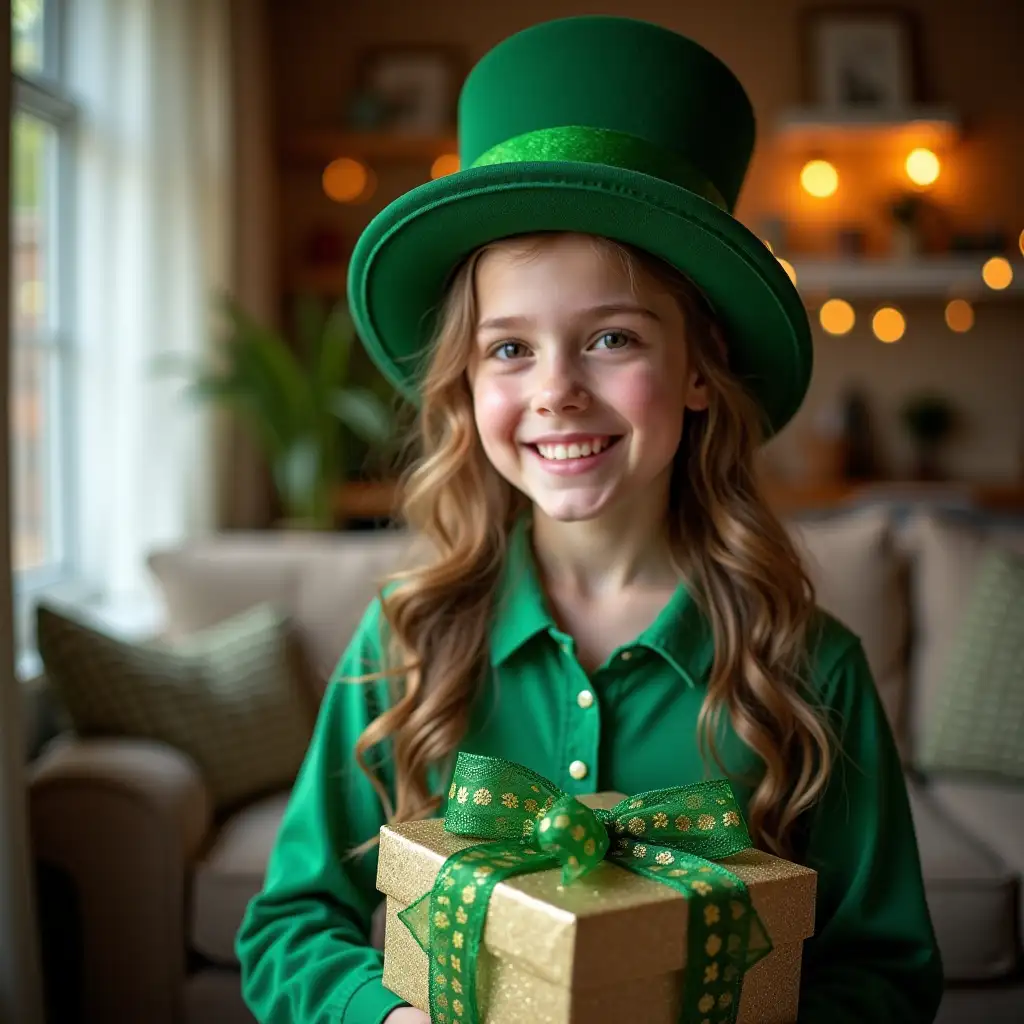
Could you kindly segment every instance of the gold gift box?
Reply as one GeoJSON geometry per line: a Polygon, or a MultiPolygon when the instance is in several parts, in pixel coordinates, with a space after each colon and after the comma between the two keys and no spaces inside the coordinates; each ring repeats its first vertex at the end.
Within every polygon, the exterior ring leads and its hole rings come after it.
{"type": "MultiPolygon", "coordinates": [[[[683,971],[686,963],[688,902],[678,891],[605,861],[581,879],[563,888],[559,868],[509,878],[495,887],[488,910],[478,964],[478,1002],[482,1024],[601,1024],[629,1020],[650,1024],[678,1024],[683,971]]],[[[815,871],[751,848],[719,862],[743,880],[773,944],[773,951],[745,973],[737,1024],[791,1024],[797,1019],[802,943],[813,933],[816,877],[815,871]]],[[[430,890],[446,858],[480,841],[446,833],[441,818],[382,828],[376,887],[387,897],[384,985],[409,1003],[429,1013],[427,956],[397,914],[430,890]]],[[[599,794],[582,800],[592,807],[613,807],[621,795],[599,794]]]]}

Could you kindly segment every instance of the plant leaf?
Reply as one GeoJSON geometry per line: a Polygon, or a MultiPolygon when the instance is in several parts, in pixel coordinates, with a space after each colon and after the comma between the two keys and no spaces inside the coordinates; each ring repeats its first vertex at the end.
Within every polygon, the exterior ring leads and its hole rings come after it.
{"type": "Polygon", "coordinates": [[[395,428],[393,415],[387,405],[373,392],[366,388],[347,388],[335,390],[332,400],[332,409],[335,415],[349,430],[364,441],[372,443],[382,443],[387,441],[393,436],[395,428]]]}
{"type": "Polygon", "coordinates": [[[317,409],[330,416],[332,391],[344,385],[347,379],[354,334],[352,324],[344,304],[338,303],[324,323],[316,360],[313,366],[313,385],[317,409]]]}
{"type": "Polygon", "coordinates": [[[307,437],[298,440],[284,451],[273,467],[275,483],[290,514],[308,518],[312,513],[320,470],[319,447],[314,438],[307,437]]]}
{"type": "Polygon", "coordinates": [[[289,444],[308,431],[312,417],[308,382],[295,354],[278,332],[255,323],[229,300],[227,310],[234,330],[228,342],[229,366],[251,386],[253,397],[285,443],[289,444]]]}

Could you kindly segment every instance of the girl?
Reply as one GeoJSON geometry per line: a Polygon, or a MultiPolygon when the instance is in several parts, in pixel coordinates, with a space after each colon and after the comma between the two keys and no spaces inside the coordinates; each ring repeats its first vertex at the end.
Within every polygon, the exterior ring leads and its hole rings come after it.
{"type": "Polygon", "coordinates": [[[361,336],[383,371],[419,404],[420,460],[406,481],[404,519],[432,545],[429,558],[391,580],[372,604],[337,669],[276,842],[262,891],[250,903],[237,939],[246,1001],[264,1024],[392,1024],[428,1020],[382,987],[381,954],[370,946],[369,929],[376,904],[374,839],[382,823],[443,814],[455,752],[462,749],[522,762],[571,794],[657,789],[721,775],[731,778],[756,844],[819,871],[816,932],[805,944],[800,1020],[814,1024],[931,1022],[941,996],[942,970],[926,905],[901,766],[858,639],[820,610],[786,533],[759,495],[753,466],[758,445],[792,418],[811,374],[809,329],[802,303],[776,259],[731,215],[753,146],[753,113],[740,84],[718,60],[691,41],[653,25],[611,17],[551,21],[511,37],[486,56],[468,77],[459,107],[463,170],[402,197],[373,221],[354,252],[348,294],[361,336]]]}

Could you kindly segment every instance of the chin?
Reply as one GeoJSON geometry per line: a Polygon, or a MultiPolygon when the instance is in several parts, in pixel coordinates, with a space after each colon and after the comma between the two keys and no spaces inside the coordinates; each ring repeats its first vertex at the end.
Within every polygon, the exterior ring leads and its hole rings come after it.
{"type": "Polygon", "coordinates": [[[551,520],[568,523],[589,521],[599,517],[612,507],[613,502],[610,496],[602,496],[598,498],[582,498],[570,495],[536,495],[525,492],[535,508],[551,520]]]}

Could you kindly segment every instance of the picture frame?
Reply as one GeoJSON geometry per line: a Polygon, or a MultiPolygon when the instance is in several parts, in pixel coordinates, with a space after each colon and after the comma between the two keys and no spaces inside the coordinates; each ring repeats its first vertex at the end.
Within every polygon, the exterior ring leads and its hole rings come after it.
{"type": "Polygon", "coordinates": [[[910,12],[899,8],[883,6],[829,7],[806,9],[803,20],[804,87],[806,98],[813,105],[844,113],[880,113],[904,110],[914,104],[919,92],[916,27],[910,12]]]}
{"type": "Polygon", "coordinates": [[[412,135],[440,134],[455,131],[458,95],[463,71],[461,56],[455,48],[425,44],[406,44],[370,48],[362,52],[358,63],[356,93],[350,112],[350,122],[357,128],[412,135]]]}

